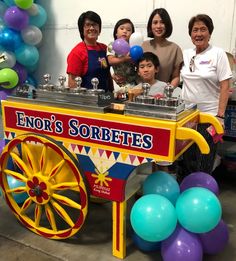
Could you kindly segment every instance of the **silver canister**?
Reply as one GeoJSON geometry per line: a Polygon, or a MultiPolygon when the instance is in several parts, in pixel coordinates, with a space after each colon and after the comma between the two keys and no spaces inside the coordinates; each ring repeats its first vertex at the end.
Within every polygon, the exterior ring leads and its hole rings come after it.
{"type": "Polygon", "coordinates": [[[145,104],[154,104],[154,102],[155,98],[151,96],[146,96],[140,95],[135,98],[135,102],[145,104]]]}

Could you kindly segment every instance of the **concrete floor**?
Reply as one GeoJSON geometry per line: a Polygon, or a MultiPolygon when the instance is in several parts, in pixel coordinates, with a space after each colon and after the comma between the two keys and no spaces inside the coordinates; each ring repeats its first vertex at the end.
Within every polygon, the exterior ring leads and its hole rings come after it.
{"type": "MultiPolygon", "coordinates": [[[[3,198],[0,196],[0,260],[17,261],[25,260],[44,261],[68,260],[69,261],[79,260],[94,261],[107,261],[120,260],[112,256],[112,231],[111,208],[111,203],[98,204],[92,203],[89,210],[89,214],[85,223],[80,231],[72,238],[61,241],[49,240],[32,233],[20,224],[10,211],[3,198]]],[[[230,234],[230,239],[229,243],[224,250],[220,254],[213,256],[204,255],[203,261],[236,261],[236,203],[236,173],[233,179],[229,174],[224,175],[225,171],[222,167],[216,177],[220,188],[220,199],[223,210],[223,220],[227,223],[230,234]]],[[[148,253],[144,253],[138,250],[134,245],[129,234],[130,229],[128,225],[127,232],[128,236],[127,243],[127,256],[124,260],[131,261],[135,260],[150,261],[162,261],[160,252],[148,253]]]]}

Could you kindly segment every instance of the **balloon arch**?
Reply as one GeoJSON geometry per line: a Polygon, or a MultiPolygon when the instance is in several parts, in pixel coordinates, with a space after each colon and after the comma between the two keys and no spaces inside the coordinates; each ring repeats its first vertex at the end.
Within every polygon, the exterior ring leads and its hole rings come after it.
{"type": "Polygon", "coordinates": [[[36,70],[38,66],[39,56],[39,48],[43,37],[41,29],[44,25],[47,19],[47,14],[44,8],[34,0],[2,0],[0,3],[0,92],[0,96],[3,96],[3,94],[11,92],[18,84],[28,84],[36,86],[37,84],[33,74],[36,70]]]}

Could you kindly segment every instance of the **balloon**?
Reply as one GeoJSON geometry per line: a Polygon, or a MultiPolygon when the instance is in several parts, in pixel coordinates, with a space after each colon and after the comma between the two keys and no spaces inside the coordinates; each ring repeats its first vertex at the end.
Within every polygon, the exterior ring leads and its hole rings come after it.
{"type": "Polygon", "coordinates": [[[22,44],[19,48],[15,50],[15,52],[16,58],[18,62],[25,66],[28,66],[33,65],[38,62],[39,58],[39,54],[38,49],[34,46],[33,46],[26,44],[22,44]]]}
{"type": "Polygon", "coordinates": [[[135,62],[141,58],[143,54],[143,50],[141,46],[135,45],[136,46],[132,46],[130,49],[130,55],[133,60],[134,62],[135,60],[135,62]]]}
{"type": "Polygon", "coordinates": [[[15,0],[15,4],[19,7],[23,9],[27,9],[31,7],[33,3],[33,0],[15,0]]]}
{"type": "Polygon", "coordinates": [[[5,2],[7,6],[11,6],[15,5],[15,1],[13,0],[4,0],[4,2],[5,2]]]}
{"type": "MultiPolygon", "coordinates": [[[[22,186],[25,187],[25,183],[18,180],[11,176],[7,176],[7,179],[10,190],[11,189],[17,188],[22,186]]],[[[28,194],[25,192],[21,193],[13,193],[14,200],[18,203],[22,203],[28,198],[28,194]]]]}
{"type": "Polygon", "coordinates": [[[177,226],[177,227],[173,234],[168,238],[162,242],[161,249],[161,254],[163,258],[163,260],[168,261],[202,261],[203,256],[203,252],[202,248],[201,243],[197,235],[187,231],[179,226],[177,226]]]}
{"type": "Polygon", "coordinates": [[[129,53],[130,49],[128,42],[122,38],[118,38],[120,39],[117,39],[113,42],[112,47],[112,48],[117,55],[127,55],[129,53]]]}
{"type": "Polygon", "coordinates": [[[21,31],[22,40],[23,39],[26,44],[33,45],[37,45],[41,42],[42,38],[42,34],[41,30],[37,27],[33,25],[30,25],[21,31]]]}
{"type": "Polygon", "coordinates": [[[148,194],[158,194],[163,196],[170,200],[173,205],[175,205],[176,201],[179,196],[180,192],[180,189],[178,184],[176,180],[169,174],[163,171],[157,171],[148,176],[145,180],[143,184],[143,192],[145,195],[148,194]]]}
{"type": "Polygon", "coordinates": [[[25,82],[26,84],[33,85],[35,87],[37,87],[38,84],[36,79],[31,75],[28,75],[28,76],[25,82]]]}
{"type": "Polygon", "coordinates": [[[38,61],[37,63],[29,66],[25,66],[25,70],[26,69],[28,73],[32,73],[36,71],[38,67],[38,63],[39,65],[38,61]]]}
{"type": "Polygon", "coordinates": [[[3,47],[7,50],[13,51],[14,53],[15,49],[16,49],[20,47],[22,43],[22,40],[20,35],[19,32],[14,30],[7,27],[0,31],[0,42],[3,47]]]}
{"type": "Polygon", "coordinates": [[[5,100],[6,100],[7,96],[11,93],[11,90],[5,89],[0,89],[0,101],[5,100]]]}
{"type": "Polygon", "coordinates": [[[181,193],[176,203],[176,210],[179,223],[186,229],[191,232],[198,233],[204,233],[208,232],[214,228],[219,222],[221,218],[222,212],[221,205],[217,197],[214,193],[207,189],[199,187],[194,187],[188,189],[181,193]]]}
{"type": "Polygon", "coordinates": [[[144,252],[152,252],[157,251],[161,249],[161,242],[151,242],[144,240],[140,237],[134,232],[132,236],[132,238],[134,242],[134,243],[137,247],[139,249],[144,252]]]}
{"type": "Polygon", "coordinates": [[[0,141],[0,154],[5,146],[5,141],[6,140],[2,139],[0,141]]]}
{"type": "Polygon", "coordinates": [[[227,225],[225,224],[223,220],[220,220],[219,224],[212,230],[207,233],[205,233],[199,234],[199,237],[202,244],[203,250],[204,253],[209,254],[217,254],[223,250],[228,243],[229,239],[229,233],[227,225]]]}
{"type": "Polygon", "coordinates": [[[3,16],[8,7],[5,3],[1,1],[0,4],[0,17],[4,17],[3,16]]]}
{"type": "Polygon", "coordinates": [[[219,195],[219,188],[217,183],[215,179],[210,175],[206,173],[202,172],[196,172],[189,175],[184,178],[180,185],[180,188],[181,192],[182,192],[187,189],[193,187],[202,187],[211,190],[214,194],[219,195]]]}
{"type": "Polygon", "coordinates": [[[33,3],[31,7],[28,9],[27,8],[27,12],[28,12],[30,16],[36,16],[38,13],[38,5],[34,3],[33,3]]]}
{"type": "Polygon", "coordinates": [[[0,63],[0,67],[1,69],[4,68],[11,68],[16,64],[16,60],[15,55],[14,53],[9,51],[4,51],[6,52],[2,52],[1,55],[2,57],[6,57],[4,59],[6,60],[0,63]]]}
{"type": "Polygon", "coordinates": [[[4,20],[7,26],[8,26],[11,28],[19,31],[23,29],[28,26],[29,20],[29,16],[27,12],[15,6],[10,6],[6,11],[4,15],[4,20]]]}
{"type": "Polygon", "coordinates": [[[9,68],[5,68],[0,70],[0,85],[4,88],[9,89],[15,87],[17,84],[19,79],[17,73],[13,70],[9,68]]]}
{"type": "Polygon", "coordinates": [[[47,14],[45,10],[41,5],[37,4],[36,5],[38,9],[38,11],[36,15],[32,16],[30,16],[30,24],[33,25],[34,25],[40,28],[44,25],[47,19],[47,14]]]}
{"type": "Polygon", "coordinates": [[[131,224],[134,230],[137,234],[140,237],[144,240],[152,242],[156,242],[161,241],[165,239],[171,235],[174,230],[176,226],[177,220],[175,209],[171,202],[163,196],[155,194],[149,194],[143,196],[136,201],[131,210],[131,219],[130,217],[131,224]]]}
{"type": "Polygon", "coordinates": [[[25,82],[27,78],[27,72],[26,68],[22,65],[18,63],[16,63],[16,65],[11,69],[15,70],[18,75],[19,79],[19,84],[21,84],[25,82]]]}
{"type": "Polygon", "coordinates": [[[139,32],[136,32],[132,33],[130,37],[129,42],[130,47],[131,47],[136,45],[141,46],[143,42],[143,37],[141,33],[139,32]]]}

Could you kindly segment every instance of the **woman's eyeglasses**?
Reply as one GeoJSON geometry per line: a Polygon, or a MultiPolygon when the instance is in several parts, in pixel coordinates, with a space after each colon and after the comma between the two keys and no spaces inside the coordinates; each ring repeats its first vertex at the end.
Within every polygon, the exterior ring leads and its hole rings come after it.
{"type": "Polygon", "coordinates": [[[193,56],[190,61],[189,68],[190,72],[194,72],[195,70],[195,65],[194,61],[196,56],[193,56]]]}

